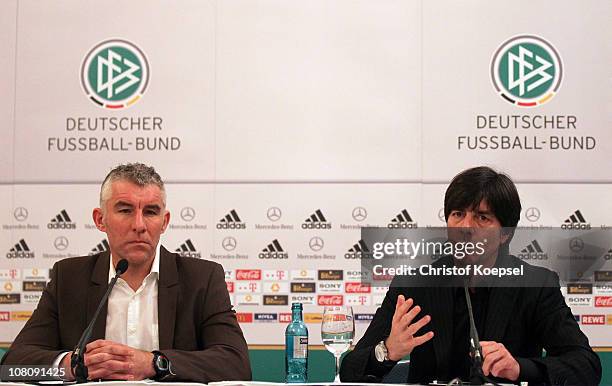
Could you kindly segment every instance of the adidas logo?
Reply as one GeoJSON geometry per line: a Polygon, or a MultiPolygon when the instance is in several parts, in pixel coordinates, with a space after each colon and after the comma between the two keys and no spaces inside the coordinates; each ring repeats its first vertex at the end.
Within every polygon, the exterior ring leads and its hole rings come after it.
{"type": "Polygon", "coordinates": [[[393,229],[405,229],[418,228],[418,223],[414,222],[409,214],[406,209],[404,209],[395,217],[394,217],[388,225],[388,228],[393,229]]]}
{"type": "Polygon", "coordinates": [[[184,257],[199,258],[201,258],[201,253],[197,251],[194,245],[190,239],[188,239],[175,250],[178,254],[184,257]]]}
{"type": "Polygon", "coordinates": [[[89,255],[93,255],[99,253],[107,251],[110,249],[108,241],[105,239],[103,239],[98,245],[93,248],[89,254],[89,255]]]}
{"type": "Polygon", "coordinates": [[[261,259],[288,259],[288,253],[285,252],[280,244],[276,238],[268,246],[263,249],[261,253],[257,256],[261,259]]]}
{"type": "Polygon", "coordinates": [[[229,213],[219,220],[219,221],[216,225],[216,229],[246,229],[246,224],[242,222],[237,213],[233,208],[229,213]]]}
{"type": "Polygon", "coordinates": [[[547,260],[549,256],[545,253],[543,251],[537,240],[534,240],[524,248],[518,253],[518,257],[523,260],[547,260]]]}
{"type": "Polygon", "coordinates": [[[47,229],[76,229],[76,225],[70,218],[68,214],[64,208],[63,210],[53,218],[50,221],[47,225],[47,229]]]}
{"type": "Polygon", "coordinates": [[[591,225],[587,222],[580,211],[581,210],[577,210],[567,218],[561,226],[562,229],[581,229],[586,230],[591,229],[591,225]]]}
{"type": "Polygon", "coordinates": [[[344,255],[345,259],[355,259],[372,258],[372,254],[365,243],[361,238],[357,243],[353,245],[353,247],[348,250],[344,255]]]}
{"type": "Polygon", "coordinates": [[[317,209],[310,217],[306,218],[304,222],[301,226],[304,229],[331,229],[331,223],[328,222],[323,214],[320,209],[317,209]]]}
{"type": "Polygon", "coordinates": [[[35,256],[34,252],[32,252],[27,244],[23,238],[18,243],[14,245],[6,255],[6,257],[10,259],[13,258],[34,258],[35,256]]]}

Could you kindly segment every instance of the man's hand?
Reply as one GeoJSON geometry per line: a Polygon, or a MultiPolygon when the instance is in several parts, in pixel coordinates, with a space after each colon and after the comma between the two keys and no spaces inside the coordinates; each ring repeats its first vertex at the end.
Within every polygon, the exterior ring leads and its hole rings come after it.
{"type": "Polygon", "coordinates": [[[84,360],[88,370],[89,379],[140,380],[153,377],[155,373],[152,362],[153,358],[153,354],[149,352],[138,350],[128,346],[110,341],[102,340],[97,340],[86,345],[85,360],[84,360]]]}
{"type": "Polygon", "coordinates": [[[496,377],[503,378],[513,381],[518,379],[520,372],[520,367],[518,363],[503,344],[492,341],[483,341],[480,342],[484,359],[483,364],[483,372],[485,376],[492,375],[496,377]]]}
{"type": "Polygon", "coordinates": [[[435,335],[432,331],[416,337],[414,335],[431,320],[430,316],[426,315],[413,324],[412,322],[421,310],[420,306],[413,307],[413,299],[405,300],[404,295],[399,295],[397,300],[395,312],[393,316],[391,331],[389,336],[385,342],[388,352],[389,360],[398,361],[405,356],[411,353],[414,348],[430,340],[435,335]]]}
{"type": "Polygon", "coordinates": [[[72,352],[69,352],[63,357],[61,362],[60,363],[59,367],[64,369],[64,375],[61,380],[68,381],[72,381],[75,379],[72,372],[71,365],[72,352]]]}

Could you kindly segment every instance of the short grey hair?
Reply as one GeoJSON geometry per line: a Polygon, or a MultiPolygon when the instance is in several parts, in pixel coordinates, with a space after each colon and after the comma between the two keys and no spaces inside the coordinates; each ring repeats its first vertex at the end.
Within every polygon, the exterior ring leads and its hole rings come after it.
{"type": "Polygon", "coordinates": [[[153,167],[140,163],[129,163],[117,166],[108,173],[101,186],[100,193],[100,208],[104,211],[104,205],[110,196],[112,183],[116,181],[127,181],[139,186],[144,187],[148,185],[154,185],[160,188],[164,207],[166,204],[166,196],[164,184],[160,176],[153,167]]]}

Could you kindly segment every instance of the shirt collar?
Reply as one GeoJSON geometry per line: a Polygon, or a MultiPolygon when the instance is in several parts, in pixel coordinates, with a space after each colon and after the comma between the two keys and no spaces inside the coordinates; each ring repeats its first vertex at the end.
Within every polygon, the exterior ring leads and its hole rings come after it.
{"type": "MultiPolygon", "coordinates": [[[[159,242],[156,248],[155,256],[152,264],[150,272],[147,276],[147,277],[152,275],[150,274],[155,274],[155,276],[159,277],[159,267],[160,263],[159,259],[160,253],[160,244],[159,242]]],[[[112,254],[111,253],[109,265],[109,269],[108,282],[110,282],[115,275],[116,273],[115,268],[113,264],[112,254]]]]}

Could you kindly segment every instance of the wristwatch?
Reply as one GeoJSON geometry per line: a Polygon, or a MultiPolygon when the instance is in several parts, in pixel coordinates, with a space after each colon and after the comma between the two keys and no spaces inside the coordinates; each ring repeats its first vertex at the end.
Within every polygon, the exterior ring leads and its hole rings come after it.
{"type": "Polygon", "coordinates": [[[159,381],[171,374],[173,374],[171,368],[171,363],[169,359],[165,355],[159,351],[152,351],[153,355],[153,367],[155,371],[156,375],[155,374],[154,380],[159,381]]]}
{"type": "Polygon", "coordinates": [[[384,340],[381,340],[375,347],[375,356],[378,362],[382,363],[386,363],[391,362],[388,356],[388,350],[385,344],[384,340]]]}

